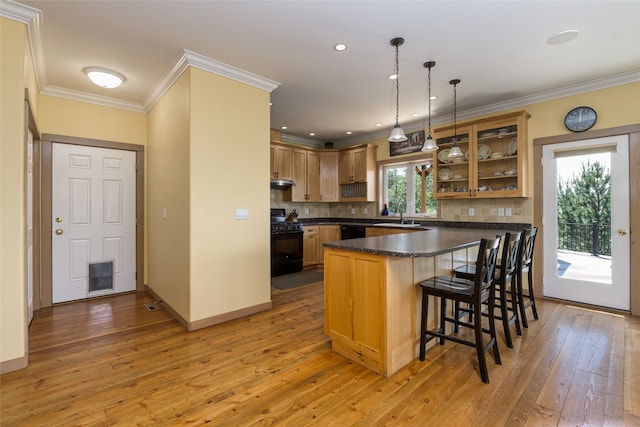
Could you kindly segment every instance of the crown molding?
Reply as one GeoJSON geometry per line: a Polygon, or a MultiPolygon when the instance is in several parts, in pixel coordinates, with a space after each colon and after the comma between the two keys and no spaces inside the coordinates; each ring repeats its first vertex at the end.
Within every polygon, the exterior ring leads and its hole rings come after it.
{"type": "Polygon", "coordinates": [[[235,67],[212,59],[185,49],[184,54],[191,66],[216,74],[265,90],[271,92],[281,85],[274,81],[235,67]]]}
{"type": "MultiPolygon", "coordinates": [[[[520,108],[534,104],[593,91],[640,81],[640,69],[626,72],[564,87],[541,92],[531,95],[457,112],[457,120],[463,120],[520,108]]],[[[390,131],[391,127],[381,130],[349,138],[345,138],[334,142],[336,147],[343,147],[386,137],[390,131]]],[[[406,133],[425,128],[424,119],[408,122],[402,125],[406,133]]],[[[432,128],[450,122],[449,114],[432,117],[432,128]]]]}
{"type": "Polygon", "coordinates": [[[27,24],[38,15],[41,15],[41,11],[35,8],[30,7],[16,2],[11,0],[2,0],[0,3],[0,17],[2,17],[13,20],[19,22],[23,24],[27,24]]]}
{"type": "Polygon", "coordinates": [[[149,111],[175,82],[190,65],[187,56],[183,53],[172,63],[164,74],[152,89],[148,96],[147,96],[143,102],[144,111],[149,111]]]}
{"type": "Polygon", "coordinates": [[[141,104],[137,103],[99,95],[90,94],[85,92],[51,86],[47,86],[44,90],[41,91],[41,94],[63,98],[100,105],[132,111],[146,113],[146,111],[141,104]]]}
{"type": "Polygon", "coordinates": [[[290,135],[283,134],[281,140],[282,142],[286,142],[291,143],[298,145],[303,145],[312,148],[316,148],[316,149],[324,147],[324,143],[319,141],[301,137],[290,135]]]}

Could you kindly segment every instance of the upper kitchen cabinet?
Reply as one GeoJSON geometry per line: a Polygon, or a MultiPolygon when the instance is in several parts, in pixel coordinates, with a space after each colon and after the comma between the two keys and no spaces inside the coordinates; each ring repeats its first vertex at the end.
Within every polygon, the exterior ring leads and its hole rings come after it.
{"type": "Polygon", "coordinates": [[[461,198],[494,198],[525,197],[529,196],[528,169],[529,150],[527,142],[527,121],[530,116],[525,110],[514,113],[489,118],[464,124],[457,129],[458,143],[465,156],[454,160],[446,157],[453,143],[453,126],[436,129],[435,134],[436,141],[440,148],[437,154],[438,160],[434,169],[434,196],[438,199],[461,198]]]}
{"type": "Polygon", "coordinates": [[[292,151],[291,147],[283,144],[271,143],[270,160],[270,179],[292,179],[292,151]]]}
{"type": "Polygon", "coordinates": [[[292,148],[292,178],[295,184],[285,189],[283,196],[283,201],[306,202],[315,202],[319,201],[320,188],[319,185],[320,171],[319,154],[317,151],[300,148],[292,148]]]}
{"type": "Polygon", "coordinates": [[[352,201],[356,202],[367,201],[375,201],[375,187],[377,146],[371,144],[367,144],[340,151],[339,160],[339,165],[340,201],[352,201]]]}
{"type": "Polygon", "coordinates": [[[321,151],[319,155],[320,169],[320,180],[319,187],[320,196],[319,201],[324,202],[339,202],[339,196],[338,170],[339,160],[339,155],[338,151],[321,151]]]}

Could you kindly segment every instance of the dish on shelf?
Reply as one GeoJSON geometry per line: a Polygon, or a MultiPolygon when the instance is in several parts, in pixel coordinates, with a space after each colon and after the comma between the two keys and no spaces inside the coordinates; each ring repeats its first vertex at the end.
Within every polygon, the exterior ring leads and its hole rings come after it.
{"type": "Polygon", "coordinates": [[[502,176],[505,174],[501,171],[496,171],[491,175],[496,176],[502,176]]]}
{"type": "Polygon", "coordinates": [[[478,149],[478,160],[483,160],[488,158],[491,154],[491,149],[488,145],[484,144],[479,144],[478,149]]]}
{"type": "Polygon", "coordinates": [[[512,155],[516,154],[517,150],[517,138],[513,138],[509,143],[507,151],[508,155],[512,155]]]}
{"type": "Polygon", "coordinates": [[[504,175],[512,176],[517,174],[517,169],[509,169],[504,171],[504,175]]]}
{"type": "Polygon", "coordinates": [[[454,174],[453,177],[455,179],[462,179],[463,176],[460,174],[454,174]]]}
{"type": "Polygon", "coordinates": [[[468,161],[469,159],[469,150],[466,150],[464,154],[464,159],[468,161]]]}
{"type": "Polygon", "coordinates": [[[466,160],[462,157],[456,157],[450,160],[448,160],[452,163],[460,163],[465,161],[466,160]]]}
{"type": "Polygon", "coordinates": [[[498,131],[487,131],[482,133],[481,137],[493,137],[497,135],[498,135],[498,131]]]}
{"type": "Polygon", "coordinates": [[[439,152],[437,156],[440,162],[442,163],[446,163],[450,162],[450,159],[448,159],[448,156],[450,149],[444,149],[440,151],[439,152]]]}
{"type": "Polygon", "coordinates": [[[451,173],[450,169],[446,168],[443,168],[439,170],[438,174],[438,178],[441,180],[446,180],[450,179],[451,173]]]}
{"type": "Polygon", "coordinates": [[[478,189],[478,191],[486,191],[487,189],[487,187],[485,186],[480,186],[478,189]]]}
{"type": "Polygon", "coordinates": [[[504,153],[498,152],[497,152],[490,155],[489,158],[493,159],[500,158],[504,157],[504,153]]]}

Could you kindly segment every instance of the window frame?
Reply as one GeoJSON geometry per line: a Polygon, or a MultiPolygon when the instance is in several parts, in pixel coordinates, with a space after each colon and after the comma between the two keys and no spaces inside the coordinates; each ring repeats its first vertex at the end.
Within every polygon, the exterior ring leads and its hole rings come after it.
{"type": "MultiPolygon", "coordinates": [[[[429,164],[434,165],[434,153],[426,153],[422,155],[395,159],[388,159],[377,162],[378,174],[378,212],[382,211],[384,205],[388,195],[387,191],[386,172],[388,168],[400,167],[404,166],[412,169],[419,164],[429,164]]],[[[403,214],[405,216],[423,218],[440,218],[441,214],[441,203],[436,198],[436,213],[415,213],[415,199],[411,202],[407,201],[403,214]]],[[[413,187],[414,180],[408,180],[408,187],[413,187]]],[[[415,188],[411,188],[412,194],[415,194],[415,188]]],[[[393,216],[398,213],[389,214],[393,216]]]]}

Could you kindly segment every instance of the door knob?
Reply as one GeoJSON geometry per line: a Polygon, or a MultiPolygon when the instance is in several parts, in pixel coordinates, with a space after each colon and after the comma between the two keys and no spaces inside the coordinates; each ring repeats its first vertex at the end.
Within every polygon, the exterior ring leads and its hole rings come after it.
{"type": "Polygon", "coordinates": [[[62,229],[58,229],[54,232],[58,235],[62,235],[63,234],[63,230],[62,229]]]}
{"type": "Polygon", "coordinates": [[[623,236],[627,234],[627,230],[622,228],[621,228],[617,230],[617,233],[621,236],[623,236]]]}
{"type": "Polygon", "coordinates": [[[55,220],[57,223],[61,223],[63,220],[62,218],[58,217],[57,216],[55,220]]]}

